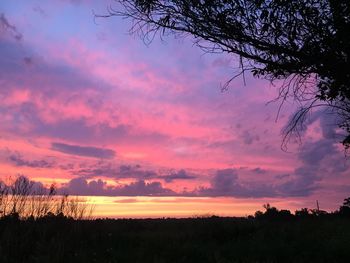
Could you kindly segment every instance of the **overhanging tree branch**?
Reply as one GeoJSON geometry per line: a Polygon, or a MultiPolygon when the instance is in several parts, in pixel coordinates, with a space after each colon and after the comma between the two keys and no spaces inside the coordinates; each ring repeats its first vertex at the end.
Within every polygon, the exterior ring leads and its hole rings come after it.
{"type": "MultiPolygon", "coordinates": [[[[133,23],[131,29],[131,33],[140,35],[146,43],[150,43],[156,35],[164,36],[168,34],[174,34],[182,36],[190,35],[194,36],[196,44],[207,52],[223,52],[238,55],[241,61],[241,74],[248,70],[256,77],[264,78],[271,81],[285,80],[280,89],[278,98],[283,101],[291,97],[300,103],[301,107],[300,115],[296,114],[296,118],[292,118],[292,122],[303,123],[308,112],[319,103],[335,109],[337,116],[343,118],[339,126],[347,132],[343,143],[346,148],[350,146],[350,20],[350,1],[344,0],[193,0],[115,0],[117,6],[108,8],[108,14],[97,17],[107,17],[118,16],[131,19],[133,23]],[[250,62],[249,65],[242,63],[243,59],[250,62]]],[[[298,133],[298,125],[291,125],[286,134],[298,133]]]]}

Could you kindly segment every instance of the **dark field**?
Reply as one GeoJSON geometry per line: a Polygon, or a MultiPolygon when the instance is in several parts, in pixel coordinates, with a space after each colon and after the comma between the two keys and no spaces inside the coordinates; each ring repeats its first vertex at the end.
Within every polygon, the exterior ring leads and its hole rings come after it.
{"type": "Polygon", "coordinates": [[[21,220],[8,218],[0,220],[0,262],[99,262],[130,262],[134,263],[157,262],[216,262],[220,263],[231,262],[350,262],[350,219],[345,217],[326,216],[322,217],[292,218],[282,220],[245,218],[222,218],[218,217],[181,219],[105,220],[86,221],[63,218],[43,218],[36,220],[21,220]]]}

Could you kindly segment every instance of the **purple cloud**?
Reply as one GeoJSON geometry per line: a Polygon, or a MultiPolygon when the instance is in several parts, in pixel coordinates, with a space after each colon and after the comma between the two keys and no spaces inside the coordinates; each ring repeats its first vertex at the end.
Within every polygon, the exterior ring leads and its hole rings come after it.
{"type": "Polygon", "coordinates": [[[305,142],[298,154],[298,158],[302,164],[295,169],[294,173],[279,179],[289,178],[286,182],[279,185],[279,192],[284,196],[309,196],[321,188],[320,183],[328,177],[336,177],[347,171],[349,168],[349,164],[344,160],[344,156],[336,146],[339,143],[334,138],[340,138],[341,135],[336,133],[336,127],[334,123],[334,119],[331,115],[324,111],[317,111],[309,120],[306,127],[304,127],[305,132],[308,126],[318,120],[320,121],[320,126],[322,134],[322,137],[316,140],[305,142]]]}
{"type": "Polygon", "coordinates": [[[9,23],[7,19],[3,13],[1,13],[0,16],[0,37],[4,34],[9,33],[15,40],[20,41],[22,38],[22,34],[18,32],[17,28],[13,25],[9,23]]]}
{"type": "Polygon", "coordinates": [[[31,160],[26,160],[18,153],[14,153],[9,156],[8,159],[17,166],[25,166],[35,168],[51,168],[55,166],[56,165],[52,162],[49,162],[45,160],[35,160],[29,161],[31,160]]]}
{"type": "Polygon", "coordinates": [[[193,175],[190,175],[183,169],[180,170],[176,172],[173,172],[167,175],[159,177],[163,179],[168,183],[173,181],[176,180],[189,180],[197,178],[197,177],[193,175]]]}
{"type": "Polygon", "coordinates": [[[257,135],[253,135],[250,130],[246,130],[242,133],[241,137],[243,141],[246,145],[250,145],[251,144],[255,141],[259,141],[260,139],[261,138],[257,135]]]}
{"type": "Polygon", "coordinates": [[[85,177],[85,178],[94,177],[100,177],[123,178],[128,178],[140,180],[147,179],[155,178],[159,177],[156,171],[149,170],[145,170],[139,165],[124,165],[116,166],[109,162],[98,162],[78,170],[72,172],[73,174],[85,177]]]}
{"type": "Polygon", "coordinates": [[[158,177],[158,174],[154,171],[150,170],[146,170],[142,169],[140,165],[121,165],[119,168],[119,172],[118,177],[121,178],[128,178],[143,179],[147,179],[154,178],[158,177]]]}
{"type": "Polygon", "coordinates": [[[251,170],[253,173],[260,174],[266,174],[267,172],[267,171],[259,167],[258,167],[256,168],[255,168],[251,170]]]}
{"type": "Polygon", "coordinates": [[[110,149],[100,148],[88,146],[73,145],[61,143],[53,142],[51,145],[51,149],[57,151],[68,154],[82,156],[98,158],[105,159],[111,159],[115,157],[115,151],[114,151],[110,149]]]}
{"type": "Polygon", "coordinates": [[[233,169],[224,169],[222,170],[218,170],[210,182],[210,187],[202,187],[197,190],[197,194],[201,196],[228,196],[241,198],[254,197],[256,198],[261,197],[272,197],[278,195],[275,188],[268,184],[247,184],[245,185],[239,182],[237,170],[233,169]]]}
{"type": "Polygon", "coordinates": [[[160,182],[146,182],[143,180],[139,180],[135,182],[128,184],[120,186],[107,186],[105,182],[101,180],[94,180],[89,182],[84,178],[79,177],[69,181],[67,185],[59,190],[61,192],[65,192],[71,195],[90,195],[113,196],[173,196],[177,194],[169,189],[163,187],[160,182]]]}

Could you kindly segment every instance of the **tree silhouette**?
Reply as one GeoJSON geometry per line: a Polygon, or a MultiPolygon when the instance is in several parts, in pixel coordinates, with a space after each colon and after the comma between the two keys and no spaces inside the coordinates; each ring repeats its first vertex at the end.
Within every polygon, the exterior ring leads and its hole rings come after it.
{"type": "Polygon", "coordinates": [[[78,197],[70,197],[67,195],[56,196],[57,192],[57,189],[54,183],[49,188],[45,188],[42,184],[35,184],[35,182],[28,179],[27,177],[20,175],[14,179],[10,179],[7,185],[0,179],[0,221],[5,218],[8,219],[35,219],[56,217],[60,218],[81,219],[90,217],[95,206],[89,205],[85,200],[78,197]]]}
{"type": "Polygon", "coordinates": [[[288,221],[294,218],[293,217],[293,216],[289,210],[284,210],[286,209],[280,210],[279,211],[276,207],[272,207],[269,203],[263,205],[265,212],[260,211],[256,211],[254,217],[259,220],[271,220],[288,221]]]}
{"type": "Polygon", "coordinates": [[[117,5],[108,9],[109,13],[101,17],[120,16],[132,19],[133,23],[130,32],[139,34],[146,42],[151,42],[158,32],[161,36],[173,33],[179,35],[185,36],[189,34],[195,36],[195,43],[207,52],[226,52],[239,55],[240,69],[222,88],[227,88],[232,79],[249,71],[255,76],[267,79],[271,81],[283,80],[278,97],[282,103],[290,98],[300,102],[300,108],[292,117],[285,130],[285,142],[292,135],[297,135],[312,108],[327,106],[337,116],[338,124],[345,132],[343,143],[346,149],[350,146],[350,58],[350,1],[345,0],[205,0],[115,0],[117,5]]]}
{"type": "Polygon", "coordinates": [[[345,199],[344,200],[343,205],[340,207],[339,212],[342,215],[350,217],[350,197],[349,197],[345,199]]]}
{"type": "Polygon", "coordinates": [[[311,215],[309,209],[307,208],[303,208],[299,210],[296,210],[295,212],[295,216],[303,218],[309,217],[311,215]]]}

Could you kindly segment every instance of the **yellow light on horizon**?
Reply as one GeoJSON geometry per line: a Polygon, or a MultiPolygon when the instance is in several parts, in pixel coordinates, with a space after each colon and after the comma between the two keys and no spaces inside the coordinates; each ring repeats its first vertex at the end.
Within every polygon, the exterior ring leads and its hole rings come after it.
{"type": "Polygon", "coordinates": [[[283,201],[275,199],[241,199],[226,197],[153,197],[138,196],[134,197],[127,196],[119,197],[97,196],[85,196],[84,198],[88,204],[93,204],[95,208],[92,216],[96,218],[102,217],[115,218],[152,218],[173,217],[177,218],[182,217],[190,217],[214,215],[221,216],[244,216],[253,215],[255,211],[263,209],[262,205],[269,202],[280,208],[294,210],[298,208],[298,203],[293,204],[288,201],[283,201]]]}

